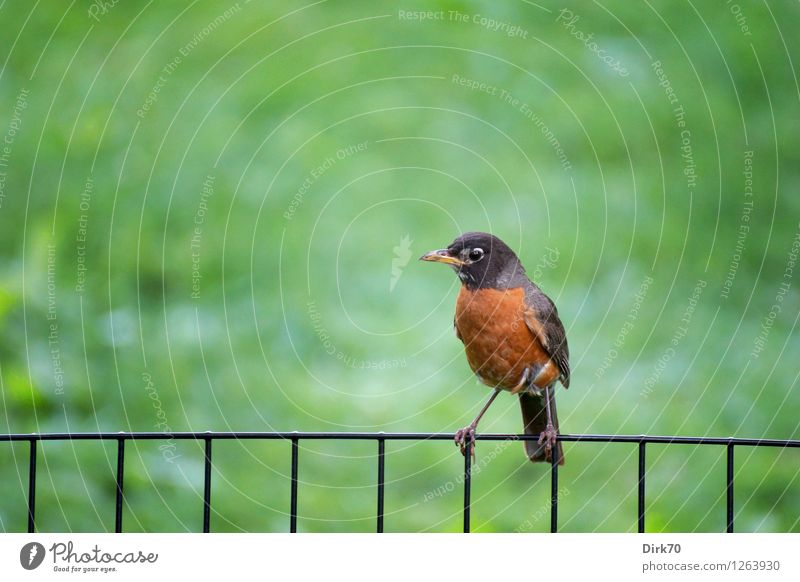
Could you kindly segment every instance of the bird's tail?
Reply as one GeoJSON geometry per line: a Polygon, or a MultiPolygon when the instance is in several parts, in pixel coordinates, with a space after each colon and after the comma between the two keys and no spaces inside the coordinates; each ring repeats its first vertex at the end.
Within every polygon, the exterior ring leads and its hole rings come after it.
{"type": "MultiPolygon", "coordinates": [[[[524,434],[538,436],[545,430],[547,423],[547,414],[544,398],[521,392],[519,395],[524,425],[524,434]]],[[[527,455],[532,462],[551,462],[551,456],[546,454],[544,443],[540,446],[536,440],[525,440],[524,444],[527,455]]],[[[559,427],[558,423],[554,393],[551,388],[550,393],[550,402],[551,414],[554,427],[557,433],[559,427]]],[[[561,442],[558,442],[555,448],[560,466],[564,464],[564,457],[561,442]]]]}

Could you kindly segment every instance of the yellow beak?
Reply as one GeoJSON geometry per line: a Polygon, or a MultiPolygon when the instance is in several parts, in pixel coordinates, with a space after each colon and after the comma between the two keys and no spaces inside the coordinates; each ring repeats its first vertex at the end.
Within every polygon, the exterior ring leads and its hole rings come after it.
{"type": "Polygon", "coordinates": [[[460,259],[453,257],[449,254],[447,249],[442,249],[429,252],[421,256],[419,260],[425,261],[436,262],[457,266],[460,266],[464,264],[460,259]]]}

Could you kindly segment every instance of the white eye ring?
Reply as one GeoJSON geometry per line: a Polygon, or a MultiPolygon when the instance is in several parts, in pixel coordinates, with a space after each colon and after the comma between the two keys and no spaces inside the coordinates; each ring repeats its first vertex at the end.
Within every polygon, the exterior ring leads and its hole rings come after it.
{"type": "Polygon", "coordinates": [[[479,262],[484,256],[484,252],[482,248],[476,247],[471,250],[468,255],[469,259],[473,262],[479,262]]]}

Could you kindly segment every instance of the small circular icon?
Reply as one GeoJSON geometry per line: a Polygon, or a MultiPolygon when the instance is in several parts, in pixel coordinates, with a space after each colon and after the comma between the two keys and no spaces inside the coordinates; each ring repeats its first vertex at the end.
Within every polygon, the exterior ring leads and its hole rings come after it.
{"type": "Polygon", "coordinates": [[[27,570],[32,570],[41,565],[45,557],[45,549],[43,545],[37,542],[29,542],[23,546],[20,552],[20,562],[23,568],[27,570]]]}

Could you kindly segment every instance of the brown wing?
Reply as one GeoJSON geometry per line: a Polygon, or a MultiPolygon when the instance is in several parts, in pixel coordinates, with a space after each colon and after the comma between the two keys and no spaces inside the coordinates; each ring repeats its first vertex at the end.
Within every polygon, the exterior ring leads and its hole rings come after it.
{"type": "Polygon", "coordinates": [[[570,379],[569,352],[566,334],[555,305],[534,283],[525,286],[525,300],[526,306],[524,317],[527,326],[533,334],[537,336],[540,342],[561,373],[561,381],[565,388],[569,387],[570,379]]]}

